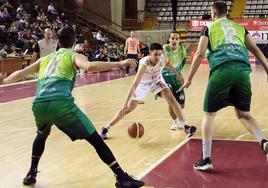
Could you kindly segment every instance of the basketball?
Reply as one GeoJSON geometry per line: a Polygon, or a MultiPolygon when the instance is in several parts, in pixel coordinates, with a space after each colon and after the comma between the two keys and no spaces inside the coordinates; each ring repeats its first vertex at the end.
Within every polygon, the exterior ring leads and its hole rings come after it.
{"type": "Polygon", "coordinates": [[[141,123],[137,122],[132,123],[131,125],[129,125],[128,129],[128,133],[131,138],[141,138],[144,134],[144,128],[141,123]]]}

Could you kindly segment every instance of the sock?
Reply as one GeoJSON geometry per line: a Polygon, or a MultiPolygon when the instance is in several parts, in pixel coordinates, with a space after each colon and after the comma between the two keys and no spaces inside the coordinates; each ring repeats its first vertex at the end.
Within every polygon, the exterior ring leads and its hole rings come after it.
{"type": "Polygon", "coordinates": [[[182,121],[181,119],[180,121],[183,126],[185,129],[189,127],[187,124],[186,118],[183,117],[182,121]]]}
{"type": "Polygon", "coordinates": [[[205,159],[209,157],[210,159],[211,155],[212,141],[213,140],[205,140],[207,141],[203,140],[202,141],[203,155],[203,159],[205,159]]]}
{"type": "Polygon", "coordinates": [[[51,129],[51,127],[49,126],[47,127],[46,127],[42,130],[38,130],[37,133],[37,135],[33,143],[32,148],[32,153],[31,166],[29,172],[37,171],[38,164],[41,157],[45,149],[45,144],[46,140],[50,133],[51,129]]]}
{"type": "Polygon", "coordinates": [[[112,127],[110,124],[108,124],[104,127],[108,130],[112,127]]]}
{"type": "Polygon", "coordinates": [[[259,129],[258,129],[254,132],[253,133],[259,143],[261,143],[261,142],[264,138],[265,140],[263,132],[259,129]]]}
{"type": "Polygon", "coordinates": [[[97,132],[95,132],[86,139],[95,149],[101,160],[110,167],[113,172],[118,176],[123,177],[125,176],[125,174],[116,160],[112,152],[106,144],[102,139],[97,132]]]}
{"type": "Polygon", "coordinates": [[[175,124],[179,123],[179,119],[177,117],[174,121],[174,123],[177,123],[175,124]]]}

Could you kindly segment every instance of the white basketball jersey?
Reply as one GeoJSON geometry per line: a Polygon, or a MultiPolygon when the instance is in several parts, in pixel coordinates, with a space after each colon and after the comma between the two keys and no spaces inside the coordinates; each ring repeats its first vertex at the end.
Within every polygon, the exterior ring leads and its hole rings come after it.
{"type": "Polygon", "coordinates": [[[152,82],[157,80],[162,79],[162,71],[165,66],[164,60],[164,56],[161,56],[161,57],[158,63],[154,66],[150,64],[149,56],[145,56],[147,57],[142,58],[139,63],[140,65],[144,65],[146,67],[146,71],[142,77],[141,79],[141,83],[147,83],[152,82]]]}

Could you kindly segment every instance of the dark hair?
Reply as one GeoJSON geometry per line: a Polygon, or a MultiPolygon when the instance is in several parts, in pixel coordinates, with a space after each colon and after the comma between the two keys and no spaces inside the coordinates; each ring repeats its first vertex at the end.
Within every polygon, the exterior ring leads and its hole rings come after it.
{"type": "Polygon", "coordinates": [[[227,15],[227,6],[225,2],[216,2],[212,5],[213,9],[215,9],[217,11],[218,15],[218,16],[227,15]]]}
{"type": "Polygon", "coordinates": [[[59,41],[60,47],[65,48],[71,48],[74,44],[76,41],[76,34],[73,28],[69,26],[66,26],[64,27],[57,32],[57,34],[59,41]]]}
{"type": "Polygon", "coordinates": [[[163,50],[163,48],[161,44],[157,43],[152,43],[150,46],[150,51],[157,50],[163,50]]]}

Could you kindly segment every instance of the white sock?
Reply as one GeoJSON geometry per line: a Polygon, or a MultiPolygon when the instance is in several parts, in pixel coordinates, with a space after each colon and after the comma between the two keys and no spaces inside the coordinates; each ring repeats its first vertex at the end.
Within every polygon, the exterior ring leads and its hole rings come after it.
{"type": "Polygon", "coordinates": [[[259,143],[261,143],[261,142],[264,138],[265,140],[263,132],[261,131],[263,130],[258,129],[254,132],[253,133],[259,143]]]}
{"type": "Polygon", "coordinates": [[[110,124],[108,124],[104,127],[108,130],[112,127],[110,124]]]}
{"type": "Polygon", "coordinates": [[[180,121],[183,126],[184,127],[186,127],[184,126],[188,124],[187,123],[186,118],[183,117],[182,121],[181,119],[180,121]]]}
{"type": "Polygon", "coordinates": [[[205,140],[207,141],[202,140],[202,144],[203,154],[203,159],[206,159],[207,157],[211,157],[211,152],[212,144],[212,140],[205,140]]]}

